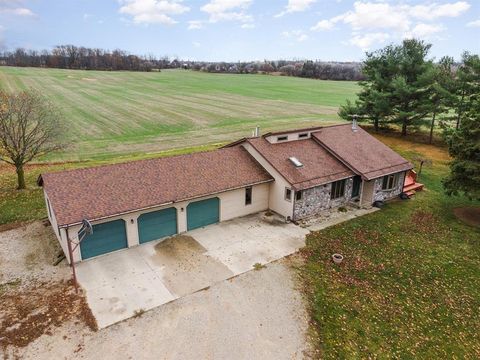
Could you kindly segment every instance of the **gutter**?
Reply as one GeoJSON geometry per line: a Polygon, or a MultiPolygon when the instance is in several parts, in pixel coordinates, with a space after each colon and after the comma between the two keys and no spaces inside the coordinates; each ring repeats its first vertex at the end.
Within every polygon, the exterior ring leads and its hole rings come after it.
{"type": "MultiPolygon", "coordinates": [[[[351,178],[357,175],[357,174],[354,173],[354,175],[349,175],[335,180],[331,180],[319,183],[309,187],[302,188],[297,186],[299,184],[301,184],[307,182],[313,181],[321,177],[314,178],[300,183],[297,183],[291,186],[296,190],[304,190],[320,186],[338,181],[339,181],[351,178]]],[[[335,175],[337,174],[332,174],[335,175]]]]}
{"type": "MultiPolygon", "coordinates": [[[[375,179],[393,174],[399,173],[400,172],[404,172],[413,169],[413,165],[409,162],[408,161],[405,163],[400,164],[389,166],[391,167],[385,168],[387,169],[395,166],[399,166],[405,164],[409,164],[410,168],[404,170],[389,172],[376,177],[371,178],[367,178],[368,181],[374,180],[375,179]]],[[[379,170],[374,170],[377,171],[381,171],[379,170]]]]}

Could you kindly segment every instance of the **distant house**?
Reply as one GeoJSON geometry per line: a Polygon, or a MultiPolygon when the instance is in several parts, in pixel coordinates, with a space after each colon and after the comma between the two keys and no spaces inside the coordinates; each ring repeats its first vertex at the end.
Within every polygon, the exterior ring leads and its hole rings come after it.
{"type": "Polygon", "coordinates": [[[385,200],[398,196],[402,191],[405,173],[413,167],[408,161],[360,128],[343,125],[302,129],[278,132],[241,139],[218,150],[198,153],[44,174],[39,177],[38,184],[43,187],[49,219],[64,251],[68,253],[68,239],[74,239],[84,218],[93,223],[94,233],[83,240],[73,255],[74,262],[219,222],[269,209],[289,220],[295,221],[313,216],[324,210],[346,204],[356,204],[360,206],[371,206],[374,201],[385,200]]]}

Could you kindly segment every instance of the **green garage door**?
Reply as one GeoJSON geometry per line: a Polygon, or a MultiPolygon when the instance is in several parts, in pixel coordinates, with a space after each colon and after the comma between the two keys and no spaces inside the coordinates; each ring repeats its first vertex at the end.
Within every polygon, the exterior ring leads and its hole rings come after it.
{"type": "Polygon", "coordinates": [[[177,233],[177,219],[176,208],[172,207],[167,209],[143,214],[138,218],[139,242],[143,243],[154,240],[173,235],[177,233]]]}
{"type": "Polygon", "coordinates": [[[187,229],[190,230],[219,222],[219,198],[213,198],[200,201],[190,203],[187,207],[187,229]]]}
{"type": "Polygon", "coordinates": [[[86,259],[128,247],[124,220],[116,220],[114,221],[93,225],[93,234],[86,236],[80,244],[82,259],[86,259]]]}

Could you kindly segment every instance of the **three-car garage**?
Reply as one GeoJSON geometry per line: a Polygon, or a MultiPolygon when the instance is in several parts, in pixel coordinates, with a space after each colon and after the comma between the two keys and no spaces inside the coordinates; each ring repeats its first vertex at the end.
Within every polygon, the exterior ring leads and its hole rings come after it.
{"type": "MultiPolygon", "coordinates": [[[[275,179],[242,147],[232,147],[217,150],[143,160],[42,174],[36,182],[43,187],[48,217],[68,261],[72,263],[143,244],[223,221],[268,209],[269,193],[269,183],[275,179]],[[85,236],[85,225],[87,220],[93,227],[93,233],[85,236]]],[[[145,252],[152,246],[144,246],[145,252]]]]}
{"type": "MultiPolygon", "coordinates": [[[[118,250],[123,249],[128,247],[127,234],[125,220],[121,219],[110,221],[99,224],[93,225],[93,234],[85,236],[80,245],[81,255],[83,260],[118,250]]],[[[178,233],[178,211],[176,207],[170,207],[168,208],[144,213],[140,214],[137,219],[138,233],[138,243],[141,244],[174,235],[178,233]]],[[[219,222],[220,218],[220,201],[218,197],[191,202],[186,206],[187,230],[191,230],[219,222]]]]}

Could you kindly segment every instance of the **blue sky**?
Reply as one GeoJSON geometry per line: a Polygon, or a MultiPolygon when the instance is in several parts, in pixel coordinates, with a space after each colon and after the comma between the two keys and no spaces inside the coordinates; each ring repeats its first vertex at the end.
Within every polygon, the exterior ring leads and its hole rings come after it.
{"type": "Polygon", "coordinates": [[[438,57],[448,54],[458,59],[463,50],[480,53],[480,0],[451,1],[365,0],[359,1],[337,0],[147,0],[0,0],[0,47],[4,49],[19,47],[38,49],[49,49],[58,44],[70,44],[111,49],[120,48],[136,54],[149,54],[198,60],[224,61],[275,59],[313,59],[346,61],[362,59],[366,50],[373,50],[404,38],[413,37],[421,38],[433,44],[432,56],[438,57]]]}

